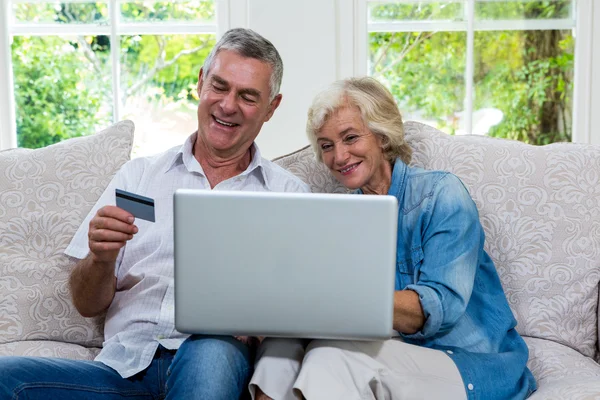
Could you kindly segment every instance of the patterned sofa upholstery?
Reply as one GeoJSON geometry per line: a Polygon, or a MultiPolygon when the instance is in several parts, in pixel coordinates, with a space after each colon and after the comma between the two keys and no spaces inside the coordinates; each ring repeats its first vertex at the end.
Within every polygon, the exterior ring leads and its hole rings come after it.
{"type": "Polygon", "coordinates": [[[63,253],[75,232],[116,172],[130,157],[133,140],[134,124],[130,121],[123,121],[91,136],[75,138],[37,150],[23,149],[11,149],[0,152],[0,355],[25,355],[87,359],[93,359],[103,343],[103,318],[83,318],[72,305],[68,285],[68,275],[75,262],[63,253]]]}
{"type": "MultiPolygon", "coordinates": [[[[538,381],[539,389],[530,399],[600,399],[600,366],[598,362],[598,304],[600,272],[600,146],[561,143],[538,147],[512,141],[481,136],[450,136],[426,125],[408,121],[405,127],[407,141],[414,150],[412,164],[427,169],[445,170],[454,173],[465,183],[477,205],[486,234],[486,250],[494,260],[509,302],[518,322],[518,331],[524,336],[530,351],[529,366],[538,381]]],[[[277,163],[295,174],[311,186],[313,192],[345,193],[345,189],[333,179],[324,166],[315,161],[312,150],[308,147],[277,159],[277,163]]]]}
{"type": "MultiPolygon", "coordinates": [[[[494,259],[510,304],[518,321],[518,330],[525,338],[530,350],[529,365],[540,386],[531,399],[600,399],[600,366],[598,362],[598,304],[600,272],[600,146],[561,144],[535,147],[511,141],[477,136],[449,136],[425,125],[406,122],[407,140],[414,149],[413,164],[429,169],[449,170],[459,176],[467,186],[478,207],[487,238],[487,251],[494,259]]],[[[103,342],[102,318],[83,319],[72,306],[66,280],[75,261],[62,254],[75,231],[115,173],[130,157],[134,127],[130,121],[123,121],[95,135],[73,139],[38,150],[14,149],[0,152],[0,355],[30,355],[93,359],[103,342]]],[[[315,159],[309,147],[275,160],[312,186],[314,192],[346,192],[315,159]]]]}

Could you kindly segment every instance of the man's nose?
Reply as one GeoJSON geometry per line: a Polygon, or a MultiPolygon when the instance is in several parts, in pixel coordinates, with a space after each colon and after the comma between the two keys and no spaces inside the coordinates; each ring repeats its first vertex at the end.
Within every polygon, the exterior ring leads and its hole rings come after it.
{"type": "Polygon", "coordinates": [[[222,110],[225,114],[232,114],[236,111],[237,105],[236,106],[237,98],[236,94],[232,92],[229,92],[221,98],[220,106],[222,110]]]}

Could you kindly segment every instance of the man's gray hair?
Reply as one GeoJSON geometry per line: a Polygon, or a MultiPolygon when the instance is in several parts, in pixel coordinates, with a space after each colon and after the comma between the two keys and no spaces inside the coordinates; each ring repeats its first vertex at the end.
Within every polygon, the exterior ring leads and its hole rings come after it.
{"type": "Polygon", "coordinates": [[[269,100],[271,101],[279,94],[283,73],[283,63],[278,51],[271,42],[251,29],[239,28],[234,28],[226,32],[213,48],[208,56],[205,60],[203,68],[203,78],[206,79],[214,61],[215,56],[222,50],[230,50],[235,52],[244,57],[251,58],[264,62],[271,66],[272,70],[269,84],[270,88],[270,96],[269,100]]]}

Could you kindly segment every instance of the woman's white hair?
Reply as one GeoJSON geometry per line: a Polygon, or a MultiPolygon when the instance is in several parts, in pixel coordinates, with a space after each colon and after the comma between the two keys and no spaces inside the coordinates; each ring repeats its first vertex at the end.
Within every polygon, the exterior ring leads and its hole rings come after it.
{"type": "Polygon", "coordinates": [[[318,160],[322,161],[321,149],[317,144],[317,134],[330,117],[339,109],[349,105],[357,107],[360,111],[363,121],[369,130],[382,139],[382,149],[387,160],[392,162],[399,157],[405,164],[409,164],[412,156],[412,148],[405,142],[402,116],[392,95],[383,85],[373,78],[367,77],[352,78],[336,81],[315,97],[308,113],[306,132],[318,160]]]}

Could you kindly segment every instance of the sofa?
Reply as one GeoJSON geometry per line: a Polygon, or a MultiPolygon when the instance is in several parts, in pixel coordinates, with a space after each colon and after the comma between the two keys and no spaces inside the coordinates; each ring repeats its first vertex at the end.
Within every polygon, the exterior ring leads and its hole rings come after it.
{"type": "MultiPolygon", "coordinates": [[[[426,125],[410,121],[405,124],[406,138],[414,151],[412,164],[428,169],[448,170],[460,177],[475,200],[486,235],[486,250],[494,260],[510,305],[530,351],[529,366],[540,386],[530,399],[600,399],[600,372],[598,343],[600,260],[600,146],[560,143],[537,147],[512,141],[481,136],[450,136],[426,125]]],[[[68,288],[68,273],[76,261],[62,254],[75,231],[120,166],[129,159],[133,141],[134,125],[129,121],[123,121],[94,135],[72,139],[39,150],[13,149],[0,152],[0,355],[22,355],[92,359],[103,345],[102,317],[82,318],[72,305],[68,288]]],[[[311,149],[306,147],[274,160],[310,185],[314,192],[346,193],[346,189],[334,180],[325,167],[316,162],[311,149]]]]}

